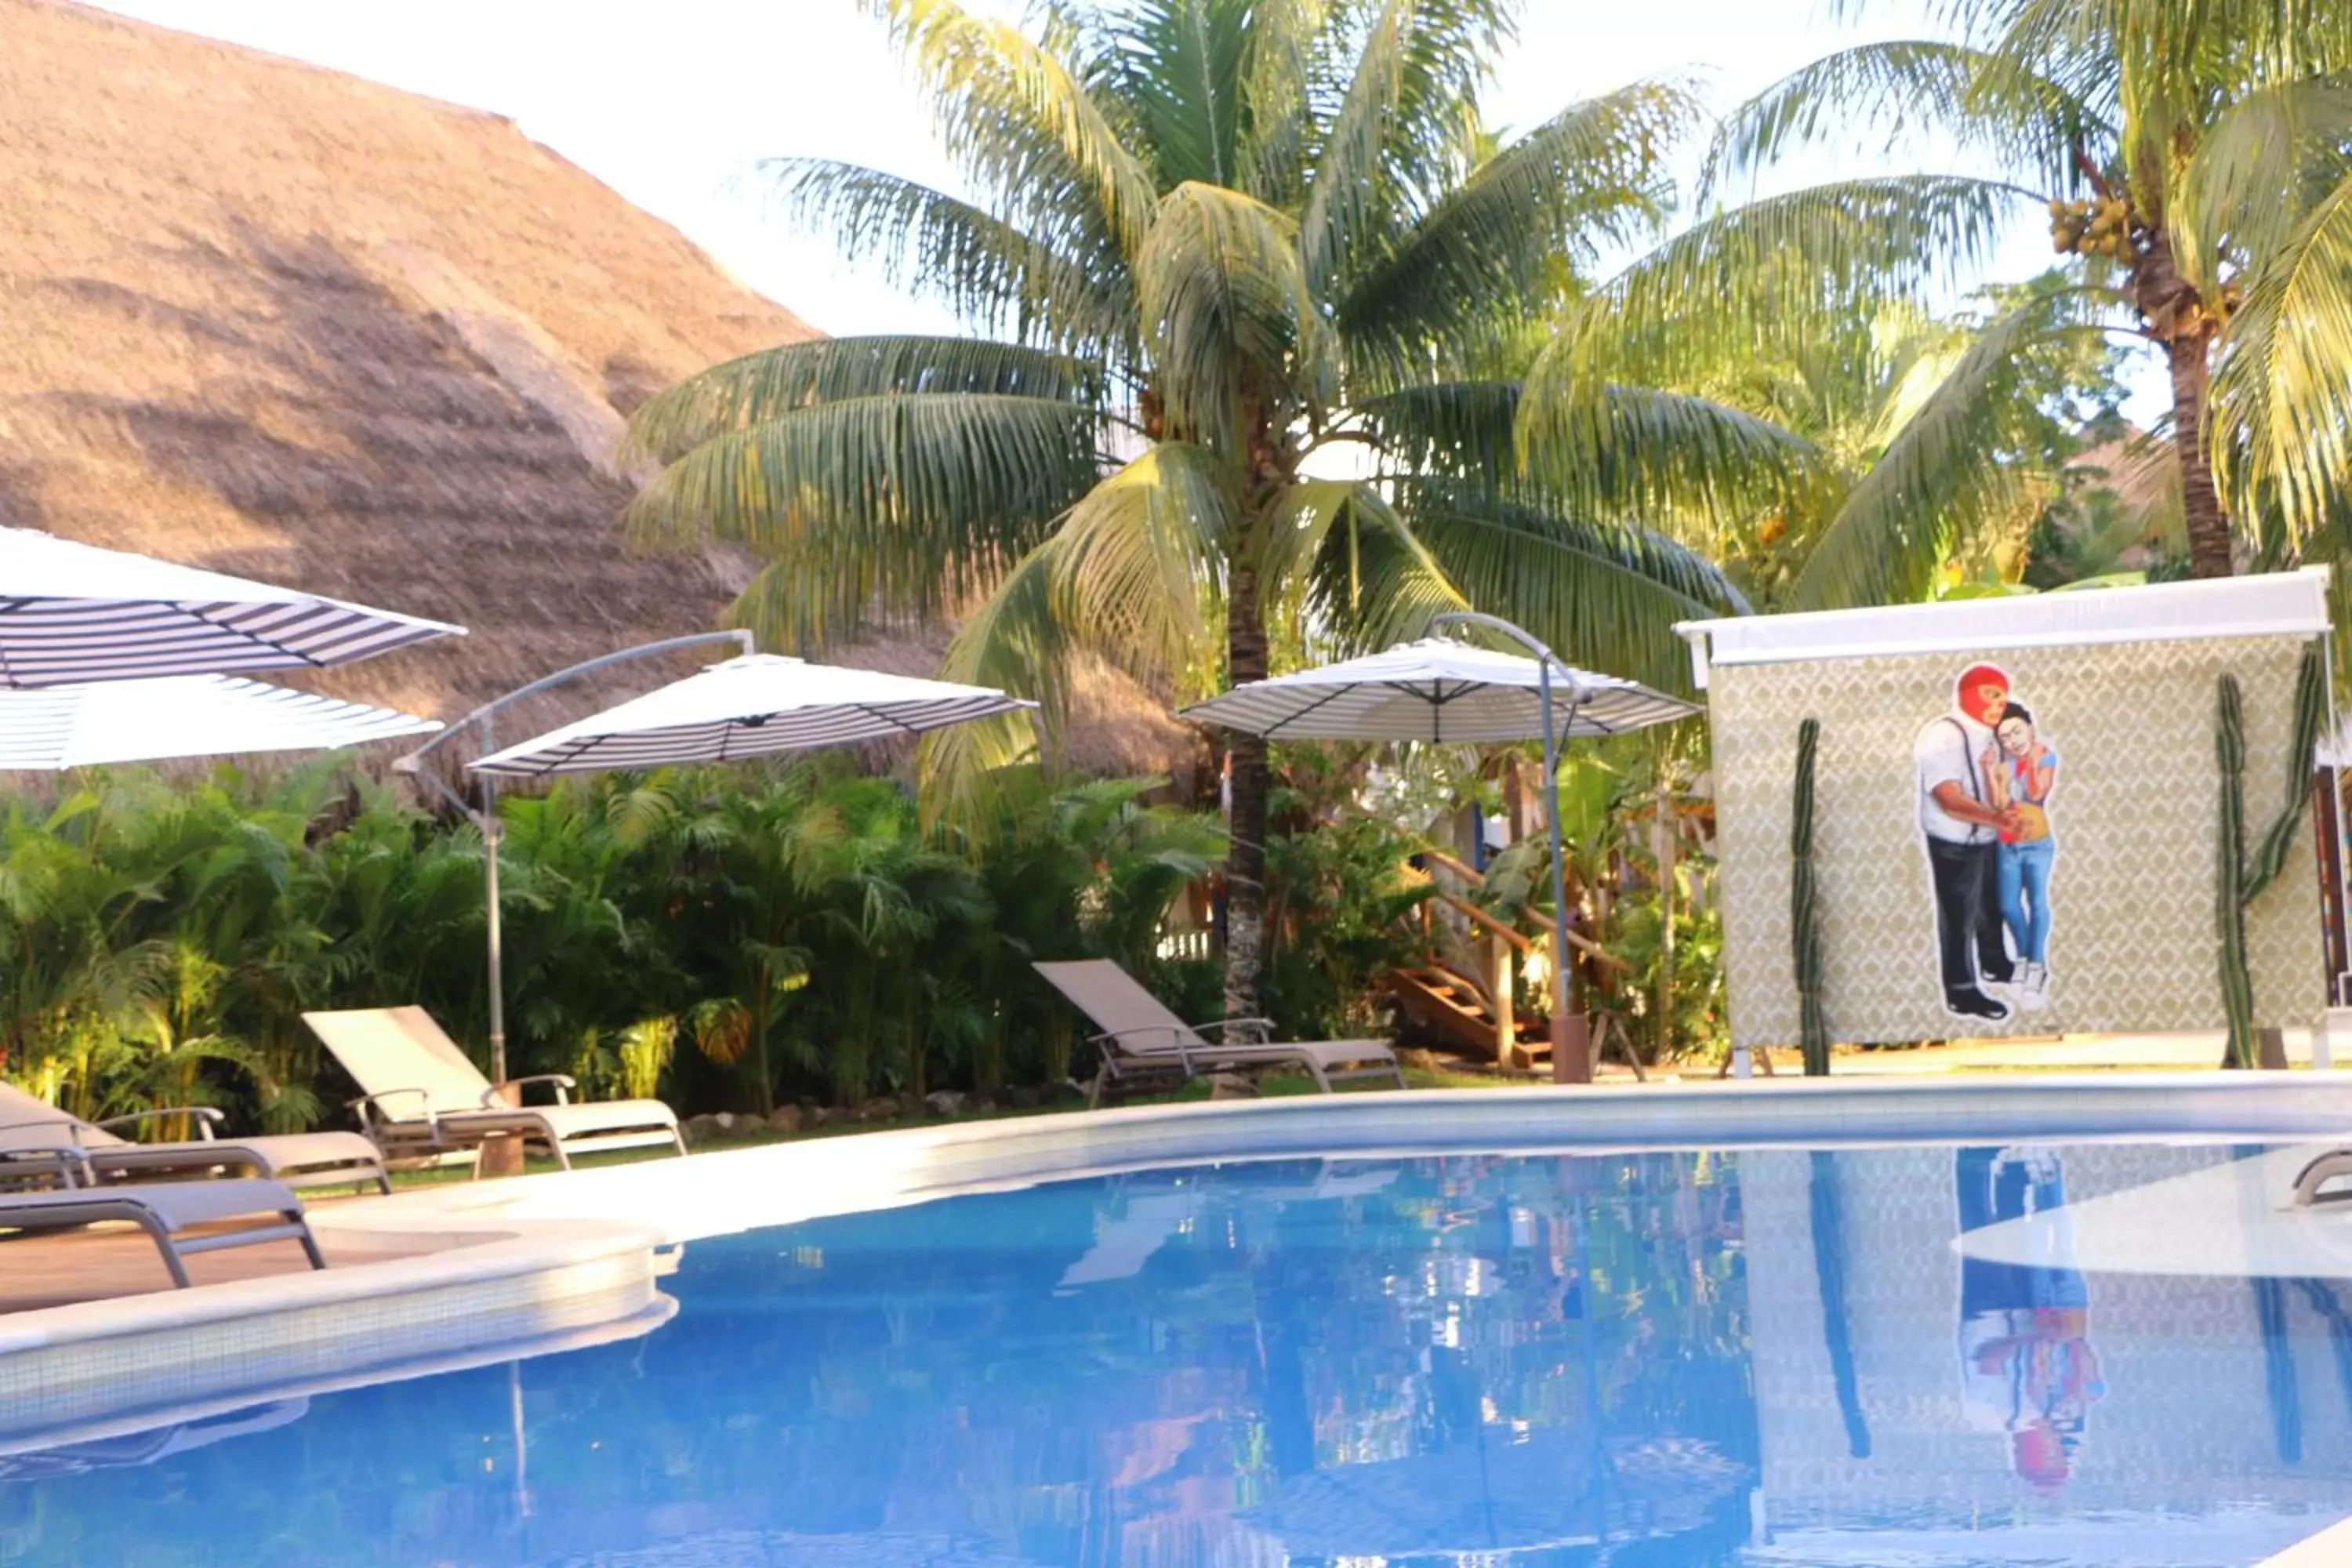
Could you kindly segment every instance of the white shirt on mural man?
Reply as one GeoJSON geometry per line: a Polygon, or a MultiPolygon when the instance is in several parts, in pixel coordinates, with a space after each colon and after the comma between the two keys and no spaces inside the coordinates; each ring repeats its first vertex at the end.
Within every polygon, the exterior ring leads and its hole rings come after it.
{"type": "Polygon", "coordinates": [[[1950,843],[1977,844],[1992,842],[1996,832],[1989,826],[1961,820],[1948,811],[1938,796],[1939,786],[1954,785],[1971,801],[1983,802],[1983,786],[1974,762],[1995,741],[1992,729],[1965,715],[1952,711],[1924,725],[1915,742],[1920,826],[1929,837],[1950,843]]]}

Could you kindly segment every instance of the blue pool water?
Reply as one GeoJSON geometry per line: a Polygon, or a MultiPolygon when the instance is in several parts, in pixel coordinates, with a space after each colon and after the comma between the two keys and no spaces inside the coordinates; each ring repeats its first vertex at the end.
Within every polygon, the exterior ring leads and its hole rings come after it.
{"type": "Polygon", "coordinates": [[[678,1317],[635,1342],[283,1404],[136,1436],[0,1459],[0,1562],[68,1564],[951,1565],[1715,1565],[1943,1568],[2251,1564],[2352,1511],[2352,1282],[2084,1273],[2060,1249],[2033,1268],[1962,1260],[1958,1231],[2231,1159],[2231,1150],[2105,1145],[1303,1162],[1158,1172],[964,1198],[692,1244],[674,1280],[678,1317]]]}

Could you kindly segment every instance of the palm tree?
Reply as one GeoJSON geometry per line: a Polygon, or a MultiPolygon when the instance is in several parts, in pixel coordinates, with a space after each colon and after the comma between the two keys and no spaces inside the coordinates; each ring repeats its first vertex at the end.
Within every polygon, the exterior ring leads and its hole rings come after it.
{"type": "MultiPolygon", "coordinates": [[[[1873,183],[1895,205],[1877,236],[1854,239],[1844,258],[1864,273],[1881,263],[1916,279],[1940,270],[1939,247],[1980,255],[1989,226],[1906,234],[1940,192],[1988,219],[2021,196],[2046,199],[2056,248],[2082,258],[2088,316],[1990,327],[1986,339],[2082,328],[2135,331],[2166,355],[2188,540],[2197,576],[2231,574],[2232,524],[2260,536],[2302,542],[2329,524],[2352,459],[2352,6],[2315,0],[1943,0],[1955,37],[1866,44],[1816,61],[1751,100],[1727,121],[1718,148],[1726,169],[1752,172],[1801,144],[1879,141],[1890,151],[1903,134],[1929,131],[1996,161],[2004,182],[1917,176],[1873,183]]],[[[1790,203],[1825,237],[1837,216],[1817,203],[1790,203]]]]}
{"type": "MultiPolygon", "coordinates": [[[[1421,629],[1433,611],[1469,602],[1517,617],[1571,657],[1629,674],[1679,680],[1671,622],[1738,605],[1723,578],[1692,552],[1620,521],[1642,474],[1616,469],[1579,491],[1508,495],[1417,461],[1497,363],[1524,363],[1525,326],[1577,289],[1577,268],[1654,221],[1666,194],[1658,160],[1694,110],[1679,88],[1642,84],[1577,105],[1500,147],[1481,129],[1480,89],[1512,26],[1508,0],[1098,0],[1053,6],[1039,36],[972,16],[949,0],[872,0],[929,100],[972,200],[850,163],[790,158],[767,166],[795,216],[965,318],[988,337],[854,339],[787,346],[718,366],[650,400],[632,419],[634,449],[667,465],[629,510],[638,538],[740,542],[766,562],[734,613],[775,645],[802,647],[856,634],[866,623],[965,615],[944,672],[1041,698],[1053,733],[1076,658],[1102,658],[1171,697],[1258,678],[1309,645],[1371,644],[1421,629]]],[[[1255,1014],[1262,962],[1267,765],[1264,742],[1233,740],[1226,1007],[1255,1014]]],[[[949,787],[1014,755],[1021,737],[970,725],[934,742],[926,767],[949,787]]],[[[1753,437],[1745,424],[1684,410],[1724,454],[1745,455],[1753,437]]],[[[1655,436],[1655,409],[1639,405],[1625,419],[1655,436]]]]}

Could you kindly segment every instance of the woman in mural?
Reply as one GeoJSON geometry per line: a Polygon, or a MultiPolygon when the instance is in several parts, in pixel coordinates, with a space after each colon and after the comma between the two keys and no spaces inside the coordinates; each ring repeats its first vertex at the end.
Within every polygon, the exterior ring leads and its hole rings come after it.
{"type": "Polygon", "coordinates": [[[2045,1005],[2050,977],[2046,953],[2051,924],[2049,889],[2055,846],[2046,808],[2057,778],[2058,752],[2040,737],[2031,712],[2014,700],[2007,702],[1994,729],[1995,741],[1982,757],[1987,796],[2005,816],[1996,849],[1998,901],[2017,967],[2014,1000],[2022,1008],[2038,1009],[2045,1005]]]}

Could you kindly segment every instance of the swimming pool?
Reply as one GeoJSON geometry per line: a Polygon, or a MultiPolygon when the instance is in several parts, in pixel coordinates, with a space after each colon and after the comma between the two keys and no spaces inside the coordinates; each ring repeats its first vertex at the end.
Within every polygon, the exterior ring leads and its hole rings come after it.
{"type": "Polygon", "coordinates": [[[1865,1564],[1874,1565],[2252,1564],[2352,1512],[2352,1282],[2192,1271],[2177,1256],[2139,1268],[2146,1194],[2166,1214],[2179,1190],[2222,1227],[2253,1150],[2214,1145],[2024,1144],[1318,1159],[1133,1171],[694,1241],[668,1288],[681,1309],[669,1325],[634,1342],[257,1408],[0,1462],[0,1560],[37,1563],[597,1564],[1865,1564]]]}

